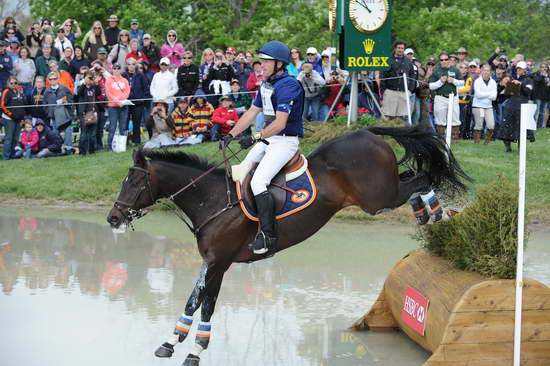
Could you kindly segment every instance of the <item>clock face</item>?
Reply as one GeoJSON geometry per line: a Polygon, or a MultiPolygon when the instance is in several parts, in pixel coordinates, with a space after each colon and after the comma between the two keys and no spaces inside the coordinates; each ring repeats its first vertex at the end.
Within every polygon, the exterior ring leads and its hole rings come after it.
{"type": "Polygon", "coordinates": [[[383,27],[388,15],[388,4],[387,0],[350,0],[350,17],[355,27],[360,31],[366,33],[372,33],[383,27]]]}

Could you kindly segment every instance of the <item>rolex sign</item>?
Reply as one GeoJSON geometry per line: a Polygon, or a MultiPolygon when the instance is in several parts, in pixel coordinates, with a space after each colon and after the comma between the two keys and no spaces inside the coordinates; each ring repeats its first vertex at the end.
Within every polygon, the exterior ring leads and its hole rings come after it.
{"type": "Polygon", "coordinates": [[[344,28],[344,45],[343,56],[341,59],[341,66],[348,71],[381,71],[389,69],[389,62],[392,52],[391,42],[392,19],[392,8],[393,0],[337,0],[339,4],[343,5],[345,25],[344,28]]]}

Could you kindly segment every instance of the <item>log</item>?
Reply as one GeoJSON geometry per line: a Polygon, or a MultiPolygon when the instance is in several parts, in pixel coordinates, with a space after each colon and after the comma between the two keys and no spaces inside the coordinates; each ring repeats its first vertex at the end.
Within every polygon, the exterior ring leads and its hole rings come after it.
{"type": "MultiPolygon", "coordinates": [[[[410,253],[399,261],[391,271],[377,300],[369,311],[352,326],[357,330],[377,330],[400,329],[419,345],[432,353],[431,357],[425,362],[423,366],[504,366],[513,364],[514,311],[515,302],[515,280],[491,280],[475,273],[456,270],[446,259],[430,254],[426,249],[419,249],[410,253]],[[402,318],[406,287],[411,287],[429,299],[424,336],[411,328],[402,318]]],[[[524,283],[523,294],[521,358],[521,365],[550,365],[550,288],[537,281],[526,279],[524,283]]]]}

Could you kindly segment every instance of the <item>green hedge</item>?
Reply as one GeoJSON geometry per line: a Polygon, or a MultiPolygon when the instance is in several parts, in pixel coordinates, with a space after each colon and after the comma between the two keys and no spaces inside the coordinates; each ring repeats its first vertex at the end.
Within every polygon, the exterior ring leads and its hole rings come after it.
{"type": "Polygon", "coordinates": [[[475,201],[460,214],[454,216],[448,221],[432,225],[427,225],[420,227],[416,236],[423,246],[436,255],[445,257],[458,269],[475,272],[488,277],[508,279],[515,278],[516,272],[517,238],[518,188],[500,175],[497,180],[481,188],[475,201]]]}

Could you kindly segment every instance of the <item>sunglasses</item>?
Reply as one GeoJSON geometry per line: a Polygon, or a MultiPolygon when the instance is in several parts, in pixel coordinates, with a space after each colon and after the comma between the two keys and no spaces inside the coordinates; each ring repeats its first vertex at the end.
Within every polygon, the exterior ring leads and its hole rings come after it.
{"type": "Polygon", "coordinates": [[[312,56],[316,54],[311,53],[307,53],[308,56],[312,56]]]}
{"type": "Polygon", "coordinates": [[[165,63],[161,63],[160,66],[169,66],[169,65],[165,63]]]}
{"type": "Polygon", "coordinates": [[[173,34],[169,34],[168,37],[175,37],[177,36],[173,34]]]}
{"type": "Polygon", "coordinates": [[[17,85],[17,82],[10,82],[9,85],[17,85]]]}
{"type": "Polygon", "coordinates": [[[101,29],[101,27],[95,27],[92,29],[101,29]]]}
{"type": "Polygon", "coordinates": [[[440,61],[447,61],[450,59],[448,58],[443,58],[445,59],[440,58],[440,61]]]}
{"type": "Polygon", "coordinates": [[[426,64],[430,66],[435,66],[435,63],[429,62],[426,64]]]}
{"type": "Polygon", "coordinates": [[[135,67],[136,63],[127,63],[128,66],[133,65],[134,65],[135,67]]]}
{"type": "Polygon", "coordinates": [[[192,57],[188,57],[184,56],[183,59],[192,59],[192,57]]]}
{"type": "Polygon", "coordinates": [[[49,78],[50,81],[57,80],[59,79],[57,78],[49,78]]]}

